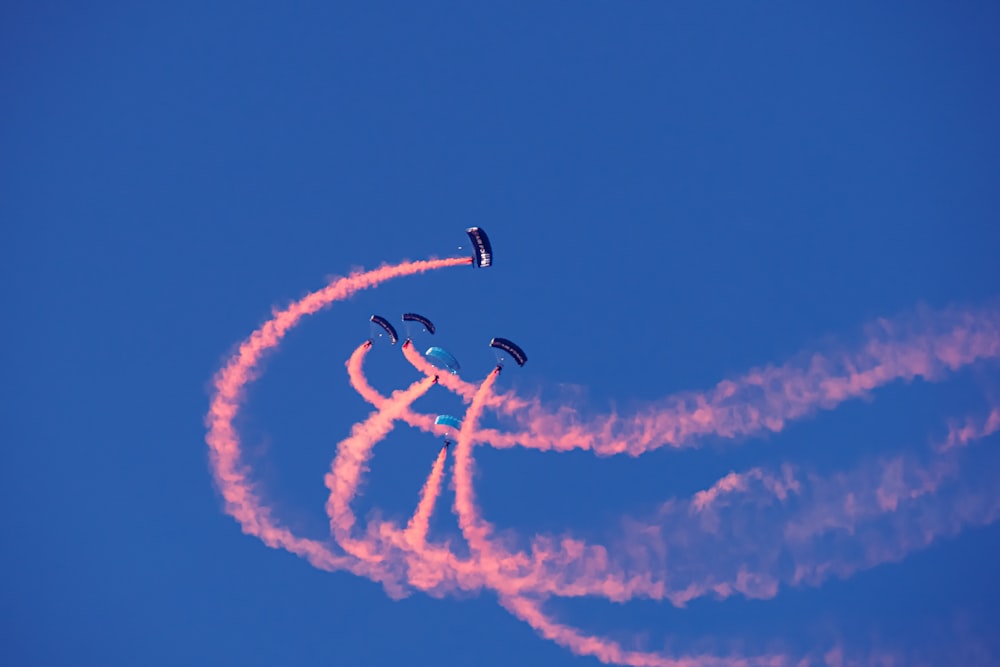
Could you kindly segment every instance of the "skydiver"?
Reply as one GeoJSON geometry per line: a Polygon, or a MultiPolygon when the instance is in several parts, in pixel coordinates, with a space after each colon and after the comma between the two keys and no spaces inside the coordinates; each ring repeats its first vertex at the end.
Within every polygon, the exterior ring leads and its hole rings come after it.
{"type": "Polygon", "coordinates": [[[500,372],[501,372],[503,368],[503,364],[499,362],[495,368],[495,371],[499,373],[500,372]]]}
{"type": "Polygon", "coordinates": [[[436,384],[437,384],[439,380],[439,376],[437,375],[436,374],[433,378],[433,383],[436,384]]]}
{"type": "Polygon", "coordinates": [[[447,450],[449,447],[451,443],[451,441],[447,439],[446,438],[444,448],[447,450]]]}

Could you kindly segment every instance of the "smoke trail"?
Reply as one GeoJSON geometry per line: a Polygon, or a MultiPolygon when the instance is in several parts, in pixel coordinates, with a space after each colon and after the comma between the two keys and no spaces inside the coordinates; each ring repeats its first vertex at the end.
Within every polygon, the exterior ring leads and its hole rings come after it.
{"type": "Polygon", "coordinates": [[[363,373],[363,363],[372,346],[371,341],[366,341],[355,349],[346,362],[346,366],[352,388],[367,402],[377,408],[381,408],[387,399],[370,385],[363,373]]]}
{"type": "Polygon", "coordinates": [[[330,492],[327,507],[332,533],[344,550],[364,560],[370,560],[376,557],[367,549],[370,544],[353,539],[351,533],[356,520],[349,504],[356,496],[361,475],[370,459],[372,448],[390,432],[400,413],[426,392],[433,384],[432,379],[422,378],[404,390],[394,392],[381,409],[374,412],[363,422],[355,424],[349,437],[339,443],[337,455],[331,467],[331,471],[325,477],[325,483],[330,492]]]}
{"type": "Polygon", "coordinates": [[[431,516],[440,491],[447,451],[446,447],[442,447],[435,460],[430,474],[421,490],[417,509],[409,521],[405,530],[405,540],[416,549],[425,544],[431,516]]]}
{"type": "Polygon", "coordinates": [[[901,558],[935,540],[1000,518],[1000,501],[991,480],[997,469],[994,459],[963,465],[967,443],[1000,430],[1000,410],[983,419],[954,425],[930,462],[907,455],[870,462],[824,480],[787,465],[776,472],[756,468],[728,475],[689,500],[668,500],[652,520],[626,520],[623,536],[609,546],[588,544],[570,537],[535,536],[529,552],[507,550],[475,503],[472,448],[477,443],[555,451],[583,448],[601,455],[627,453],[634,456],[661,447],[692,447],[705,437],[737,438],[783,429],[786,422],[839,404],[894,381],[937,380],[949,372],[1000,355],[1000,311],[995,306],[920,313],[916,319],[880,320],[859,348],[756,369],[705,392],[678,394],[634,414],[589,418],[567,405],[552,411],[536,399],[494,393],[495,370],[478,387],[432,367],[407,341],[402,354],[427,377],[385,398],[362,375],[368,344],[357,348],[346,364],[351,384],[376,410],[342,442],[325,480],[331,492],[327,505],[333,536],[345,553],[333,553],[331,545],[297,537],[277,523],[252,486],[249,469],[241,462],[233,420],[261,358],[301,319],[338,299],[391,278],[471,262],[465,258],[395,265],[341,279],[280,311],[249,337],[217,376],[207,423],[212,468],[228,514],[271,547],[283,547],[325,570],[346,569],[381,582],[392,597],[405,595],[407,584],[438,596],[457,589],[474,591],[486,586],[498,592],[503,606],[543,635],[576,653],[619,664],[663,667],[791,665],[788,656],[669,656],[625,649],[614,641],[586,635],[543,614],[540,605],[547,596],[599,595],[615,601],[641,597],[669,599],[679,606],[700,595],[773,597],[781,585],[808,585],[901,558]],[[433,432],[433,416],[413,412],[410,404],[430,387],[432,375],[469,404],[455,451],[455,512],[471,555],[458,558],[448,545],[427,542],[428,526],[444,475],[445,451],[440,451],[405,530],[390,521],[373,523],[358,537],[350,502],[357,494],[373,446],[390,432],[396,420],[433,432]],[[520,433],[477,428],[485,408],[510,417],[520,433]]]}
{"type": "MultiPolygon", "coordinates": [[[[1000,357],[1000,310],[995,302],[976,309],[923,310],[915,316],[879,320],[866,328],[865,341],[856,349],[826,353],[804,353],[783,365],[753,369],[739,377],[720,381],[712,391],[680,393],[630,415],[611,414],[586,418],[574,407],[565,405],[553,410],[538,400],[523,399],[510,392],[489,397],[485,405],[513,417],[520,430],[509,432],[486,430],[476,433],[476,441],[502,448],[518,446],[545,451],[591,450],[600,455],[627,453],[634,456],[663,447],[693,447],[706,437],[736,438],[781,431],[788,422],[869,394],[875,389],[895,381],[935,380],[977,361],[1000,357]]],[[[403,353],[413,366],[427,375],[439,374],[441,384],[469,402],[477,387],[433,366],[411,344],[403,346],[403,353]]]]}
{"type": "MultiPolygon", "coordinates": [[[[510,595],[517,592],[565,595],[600,594],[615,600],[623,600],[638,594],[644,597],[669,598],[680,606],[695,597],[711,592],[721,598],[736,593],[752,597],[773,597],[777,592],[777,579],[769,572],[753,572],[742,564],[734,574],[731,583],[709,576],[707,583],[689,583],[686,588],[670,590],[663,579],[658,581],[649,573],[626,577],[622,569],[612,576],[577,571],[576,579],[563,576],[588,560],[607,565],[606,550],[565,539],[558,553],[548,553],[540,546],[546,538],[537,538],[532,553],[534,572],[526,574],[522,553],[514,557],[488,541],[492,527],[479,516],[471,494],[466,494],[466,505],[474,510],[462,529],[486,571],[491,586],[510,595]],[[538,571],[537,567],[557,564],[556,571],[538,571]]],[[[922,541],[901,541],[895,550],[870,550],[862,562],[836,564],[828,561],[808,568],[799,560],[794,575],[785,577],[790,583],[801,584],[811,577],[813,585],[833,573],[841,576],[891,560],[897,560],[913,550],[925,546],[941,535],[959,530],[964,522],[989,523],[996,519],[995,507],[982,508],[978,516],[953,516],[935,532],[926,532],[922,541]]],[[[693,510],[705,511],[720,494],[747,490],[749,481],[758,481],[766,491],[782,500],[802,489],[786,465],[780,477],[755,469],[744,475],[733,473],[705,492],[696,495],[691,504],[693,510]]],[[[922,480],[923,488],[903,489],[897,484],[893,492],[915,498],[933,493],[941,479],[931,480],[933,476],[941,477],[947,470],[943,467],[916,473],[922,480]]],[[[457,466],[456,488],[471,489],[471,484],[461,484],[462,471],[472,466],[470,456],[465,459],[467,465],[457,466]]],[[[881,500],[883,512],[891,489],[883,485],[873,493],[881,500]]],[[[883,466],[889,479],[898,475],[900,462],[896,461],[883,466]]],[[[480,432],[469,441],[490,441],[480,432]]],[[[995,417],[991,416],[981,429],[988,432],[995,417]]],[[[893,534],[905,534],[907,526],[899,524],[893,534]]],[[[861,491],[861,485],[855,481],[854,490],[861,491]]],[[[883,540],[891,545],[893,538],[883,540]]],[[[466,422],[474,425],[467,415],[466,422]]]]}
{"type": "MultiPolygon", "coordinates": [[[[694,598],[710,592],[721,598],[736,593],[754,597],[770,597],[776,594],[778,582],[770,572],[752,572],[742,565],[728,583],[723,579],[670,588],[664,580],[642,571],[626,576],[623,569],[613,568],[609,563],[606,549],[565,538],[555,548],[556,540],[537,535],[531,555],[532,573],[527,573],[524,554],[511,555],[492,546],[487,551],[492,569],[504,569],[507,577],[504,588],[509,594],[529,592],[563,595],[601,595],[620,601],[636,596],[669,599],[680,606],[694,598]],[[556,572],[549,571],[554,564],[556,572]]],[[[799,482],[790,476],[790,468],[786,466],[781,478],[756,469],[742,475],[733,472],[712,488],[696,495],[692,508],[703,510],[720,493],[746,489],[749,481],[756,480],[780,500],[785,500],[789,493],[801,490],[799,482]]],[[[884,549],[880,555],[870,554],[867,561],[852,565],[828,563],[797,565],[795,577],[785,577],[792,583],[802,583],[808,579],[816,585],[835,570],[843,577],[853,571],[870,567],[886,560],[897,560],[914,549],[924,546],[937,536],[948,532],[947,527],[940,527],[922,542],[899,547],[895,555],[884,549]]],[[[987,435],[996,429],[997,413],[995,409],[982,427],[987,435]]],[[[949,441],[959,437],[969,439],[973,427],[971,420],[964,429],[949,436],[949,441]]],[[[978,518],[968,518],[973,522],[992,522],[993,516],[987,508],[978,518]]],[[[887,471],[899,471],[902,461],[884,465],[887,471]]],[[[921,472],[924,477],[943,474],[943,468],[921,472]]],[[[480,430],[474,441],[491,441],[480,430]]],[[[877,494],[884,499],[888,491],[881,487],[877,494]]],[[[491,531],[489,524],[481,521],[480,528],[491,531]]],[[[952,363],[960,363],[962,356],[952,356],[952,363]]],[[[485,542],[478,545],[481,551],[487,548],[485,542]]],[[[910,495],[914,497],[922,494],[911,490],[910,495]]],[[[922,493],[931,493],[935,488],[927,488],[922,493]]],[[[725,553],[726,549],[713,549],[717,553],[725,553]]],[[[433,371],[429,364],[423,362],[428,368],[420,370],[433,371]]],[[[417,368],[422,358],[416,356],[417,368]]],[[[897,525],[895,533],[903,529],[897,525]]],[[[646,531],[656,530],[651,526],[646,531]]]]}
{"type": "MultiPolygon", "coordinates": [[[[478,389],[477,385],[462,380],[459,375],[438,368],[431,364],[414,346],[411,341],[407,341],[402,347],[403,355],[417,370],[426,375],[439,377],[439,382],[466,402],[471,402],[478,389]]],[[[511,414],[525,409],[531,405],[530,401],[522,399],[512,392],[508,391],[500,395],[491,393],[483,399],[485,405],[507,414],[511,414]]]]}
{"type": "Polygon", "coordinates": [[[591,656],[606,664],[628,665],[635,667],[787,667],[793,661],[785,655],[764,655],[751,657],[739,656],[720,657],[707,654],[670,657],[653,653],[623,649],[617,642],[594,636],[586,635],[571,627],[554,621],[541,611],[538,604],[523,597],[500,597],[500,603],[517,618],[525,622],[544,637],[570,650],[577,655],[591,656]]]}
{"type": "Polygon", "coordinates": [[[449,371],[438,368],[429,362],[415,347],[412,341],[407,339],[402,346],[402,351],[405,357],[418,371],[427,376],[436,377],[441,385],[463,398],[466,402],[471,401],[476,391],[476,387],[460,379],[458,375],[454,374],[449,371]]]}
{"type": "MultiPolygon", "coordinates": [[[[371,527],[366,539],[347,543],[353,554],[369,564],[380,564],[378,568],[370,570],[366,574],[382,583],[392,596],[401,597],[403,593],[390,571],[400,572],[405,569],[405,577],[408,583],[431,594],[441,595],[459,589],[475,591],[483,587],[484,581],[476,561],[458,559],[446,545],[431,545],[426,542],[427,528],[434,504],[439,494],[446,454],[443,447],[422,489],[418,506],[405,531],[392,522],[383,521],[371,527]]],[[[363,362],[370,347],[366,342],[357,348],[346,363],[351,384],[367,401],[377,408],[384,409],[389,400],[371,387],[363,373],[363,362]]],[[[433,432],[435,428],[432,415],[414,413],[408,405],[397,405],[396,415],[398,419],[427,432],[433,432]]],[[[424,380],[430,380],[435,376],[429,373],[424,380]]],[[[412,348],[412,344],[404,344],[404,350],[412,348]]],[[[437,370],[430,366],[425,370],[437,370]]]]}
{"type": "Polygon", "coordinates": [[[992,482],[1000,472],[1000,451],[993,445],[969,453],[953,451],[924,460],[916,455],[900,454],[875,460],[825,478],[802,472],[785,463],[777,473],[755,468],[743,473],[731,473],[687,501],[667,500],[653,519],[623,521],[623,534],[611,549],[566,537],[535,536],[531,556],[540,569],[533,577],[540,586],[521,589],[522,594],[573,596],[600,595],[619,602],[634,597],[668,599],[679,607],[704,594],[722,598],[737,594],[752,598],[774,598],[780,585],[815,586],[832,577],[845,578],[858,571],[899,560],[941,538],[954,536],[966,527],[991,524],[1000,517],[1000,491],[992,482]]]}
{"type": "Polygon", "coordinates": [[[474,461],[472,455],[473,437],[483,410],[491,396],[492,388],[500,370],[494,368],[478,388],[464,417],[455,447],[454,479],[455,491],[454,510],[458,517],[459,527],[473,555],[490,586],[502,594],[519,589],[524,585],[521,579],[524,569],[531,564],[524,553],[511,554],[490,538],[493,532],[493,526],[483,518],[476,503],[473,483],[474,461]]]}
{"type": "MultiPolygon", "coordinates": [[[[372,346],[366,341],[356,349],[349,358],[346,365],[351,386],[361,395],[363,399],[377,409],[381,409],[387,399],[371,386],[363,372],[363,363],[372,346]]],[[[410,406],[406,406],[398,415],[399,420],[426,432],[433,432],[434,426],[434,417],[413,412],[410,406]]]]}
{"type": "Polygon", "coordinates": [[[968,417],[961,426],[953,423],[945,440],[939,447],[940,452],[958,447],[962,447],[973,441],[986,437],[1000,431],[1000,407],[993,406],[987,417],[979,420],[968,417]]]}
{"type": "Polygon", "coordinates": [[[488,550],[488,537],[492,529],[488,523],[481,519],[476,503],[472,480],[474,462],[472,458],[472,434],[484,407],[485,400],[499,372],[493,369],[474,394],[471,403],[462,421],[462,426],[457,439],[454,456],[455,502],[454,506],[463,535],[474,552],[483,552],[488,550]]]}
{"type": "MultiPolygon", "coordinates": [[[[512,416],[522,430],[503,433],[489,428],[475,431],[475,441],[501,448],[518,446],[545,451],[591,450],[600,455],[629,454],[634,456],[663,447],[693,447],[706,437],[735,438],[782,430],[787,422],[807,416],[821,409],[831,409],[848,400],[866,396],[874,389],[895,381],[938,380],[948,373],[982,360],[1000,358],[1000,309],[992,304],[976,309],[924,310],[915,318],[882,319],[866,328],[866,339],[859,349],[826,354],[799,354],[807,362],[790,361],[785,364],[754,369],[735,379],[722,380],[713,391],[681,393],[631,415],[612,414],[585,419],[572,406],[561,406],[553,411],[537,400],[523,399],[509,392],[502,395],[490,394],[485,405],[512,416]]],[[[440,384],[470,402],[477,387],[433,366],[410,344],[402,346],[405,357],[419,372],[439,376],[440,384]]],[[[1000,414],[996,415],[994,428],[1000,428],[1000,414]]]]}
{"type": "Polygon", "coordinates": [[[336,280],[279,311],[247,338],[214,378],[214,388],[206,421],[208,431],[206,439],[210,452],[210,464],[216,484],[224,500],[226,512],[236,519],[246,533],[256,536],[272,548],[284,548],[304,558],[317,567],[328,570],[351,568],[355,563],[354,559],[333,554],[324,544],[294,536],[272,518],[270,508],[264,505],[254,490],[248,470],[241,460],[239,440],[233,422],[242,401],[244,388],[255,379],[259,363],[264,353],[277,345],[288,331],[305,316],[312,314],[334,302],[391,279],[443,268],[471,264],[469,257],[409,262],[386,266],[367,272],[358,272],[336,280]]]}
{"type": "Polygon", "coordinates": [[[794,360],[785,364],[754,369],[740,377],[722,381],[712,391],[677,394],[632,415],[611,414],[587,419],[571,406],[561,406],[554,412],[535,400],[514,416],[521,431],[492,439],[496,447],[523,446],[545,450],[589,449],[600,455],[627,453],[634,456],[662,447],[693,447],[706,437],[734,438],[781,431],[788,421],[805,417],[821,409],[831,409],[850,399],[866,396],[874,389],[894,381],[939,380],[948,373],[981,360],[1000,357],[1000,310],[995,302],[977,309],[922,310],[917,316],[881,320],[867,328],[866,339],[858,350],[802,355],[805,362],[794,360]]]}

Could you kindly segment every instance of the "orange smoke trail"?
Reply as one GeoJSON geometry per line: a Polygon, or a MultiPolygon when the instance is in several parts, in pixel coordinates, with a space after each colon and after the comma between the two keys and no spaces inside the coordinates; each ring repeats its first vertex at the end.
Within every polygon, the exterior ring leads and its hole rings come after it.
{"type": "Polygon", "coordinates": [[[447,452],[446,448],[442,447],[437,456],[432,467],[431,472],[421,490],[417,509],[409,521],[404,533],[407,543],[416,548],[425,544],[429,527],[429,523],[436,502],[440,492],[447,452]]]}
{"type": "Polygon", "coordinates": [[[256,536],[272,548],[284,548],[307,559],[318,568],[334,570],[353,566],[354,559],[332,554],[325,546],[317,542],[296,537],[272,520],[270,508],[265,506],[255,492],[249,477],[249,471],[241,461],[239,440],[233,422],[241,404],[245,387],[255,379],[259,361],[266,351],[277,346],[286,333],[305,316],[312,314],[334,302],[391,279],[443,268],[471,264],[469,257],[409,262],[386,266],[367,272],[360,272],[335,280],[325,287],[309,294],[280,311],[250,335],[213,379],[214,388],[206,420],[207,432],[206,439],[210,452],[210,464],[216,484],[224,500],[225,511],[236,519],[246,533],[256,536]]]}

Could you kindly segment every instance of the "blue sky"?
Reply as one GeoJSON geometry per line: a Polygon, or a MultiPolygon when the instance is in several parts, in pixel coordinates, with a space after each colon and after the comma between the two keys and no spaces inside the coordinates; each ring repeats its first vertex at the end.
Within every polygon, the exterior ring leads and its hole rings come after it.
{"type": "MultiPolygon", "coordinates": [[[[529,395],[626,410],[822,346],[829,336],[850,343],[873,318],[956,304],[983,304],[998,294],[1000,118],[1000,12],[988,3],[910,3],[905,8],[849,3],[835,7],[578,3],[500,7],[485,3],[219,4],[179,3],[157,8],[116,3],[9,3],[0,22],[0,154],[3,335],[2,500],[6,525],[0,591],[4,654],[17,665],[203,665],[598,664],[547,642],[498,607],[493,596],[391,601],[377,585],[345,573],[328,574],[241,533],[212,486],[203,427],[212,375],[237,343],[280,306],[357,267],[465,252],[470,224],[490,232],[497,262],[488,272],[462,268],[393,282],[318,314],[290,334],[251,391],[239,424],[258,479],[286,523],[317,537],[325,530],[323,475],[339,441],[369,410],[348,386],[343,362],[368,333],[370,313],[424,312],[473,380],[494,365],[486,343],[497,334],[520,342],[531,361],[500,383],[529,395]]],[[[998,370],[982,364],[939,383],[895,384],[769,437],[633,458],[479,450],[479,498],[490,520],[525,535],[538,531],[612,532],[618,517],[703,488],[729,471],[793,460],[836,471],[874,454],[925,445],[951,417],[983,411],[998,370]]],[[[772,601],[703,600],[682,611],[665,604],[564,601],[552,605],[560,618],[614,637],[643,634],[651,646],[810,644],[806,637],[946,649],[981,635],[997,612],[996,528],[986,526],[843,582],[784,592],[772,601]]],[[[407,516],[438,447],[431,437],[401,428],[378,448],[357,512],[407,516]]],[[[385,393],[415,377],[397,351],[380,345],[368,359],[369,377],[385,393]]],[[[420,404],[428,410],[459,410],[457,399],[436,391],[420,404]]],[[[444,499],[433,524],[438,536],[458,532],[444,499]]]]}

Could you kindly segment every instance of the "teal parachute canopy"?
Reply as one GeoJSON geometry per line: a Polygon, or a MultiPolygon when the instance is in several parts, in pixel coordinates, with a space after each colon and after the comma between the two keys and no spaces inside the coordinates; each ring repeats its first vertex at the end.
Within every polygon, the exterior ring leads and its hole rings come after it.
{"type": "Polygon", "coordinates": [[[431,347],[424,354],[430,362],[439,368],[445,369],[456,375],[460,368],[458,360],[450,353],[439,347],[431,347]]]}
{"type": "Polygon", "coordinates": [[[435,420],[435,425],[444,425],[452,427],[457,430],[461,428],[461,422],[458,418],[451,415],[439,415],[435,420]]]}

